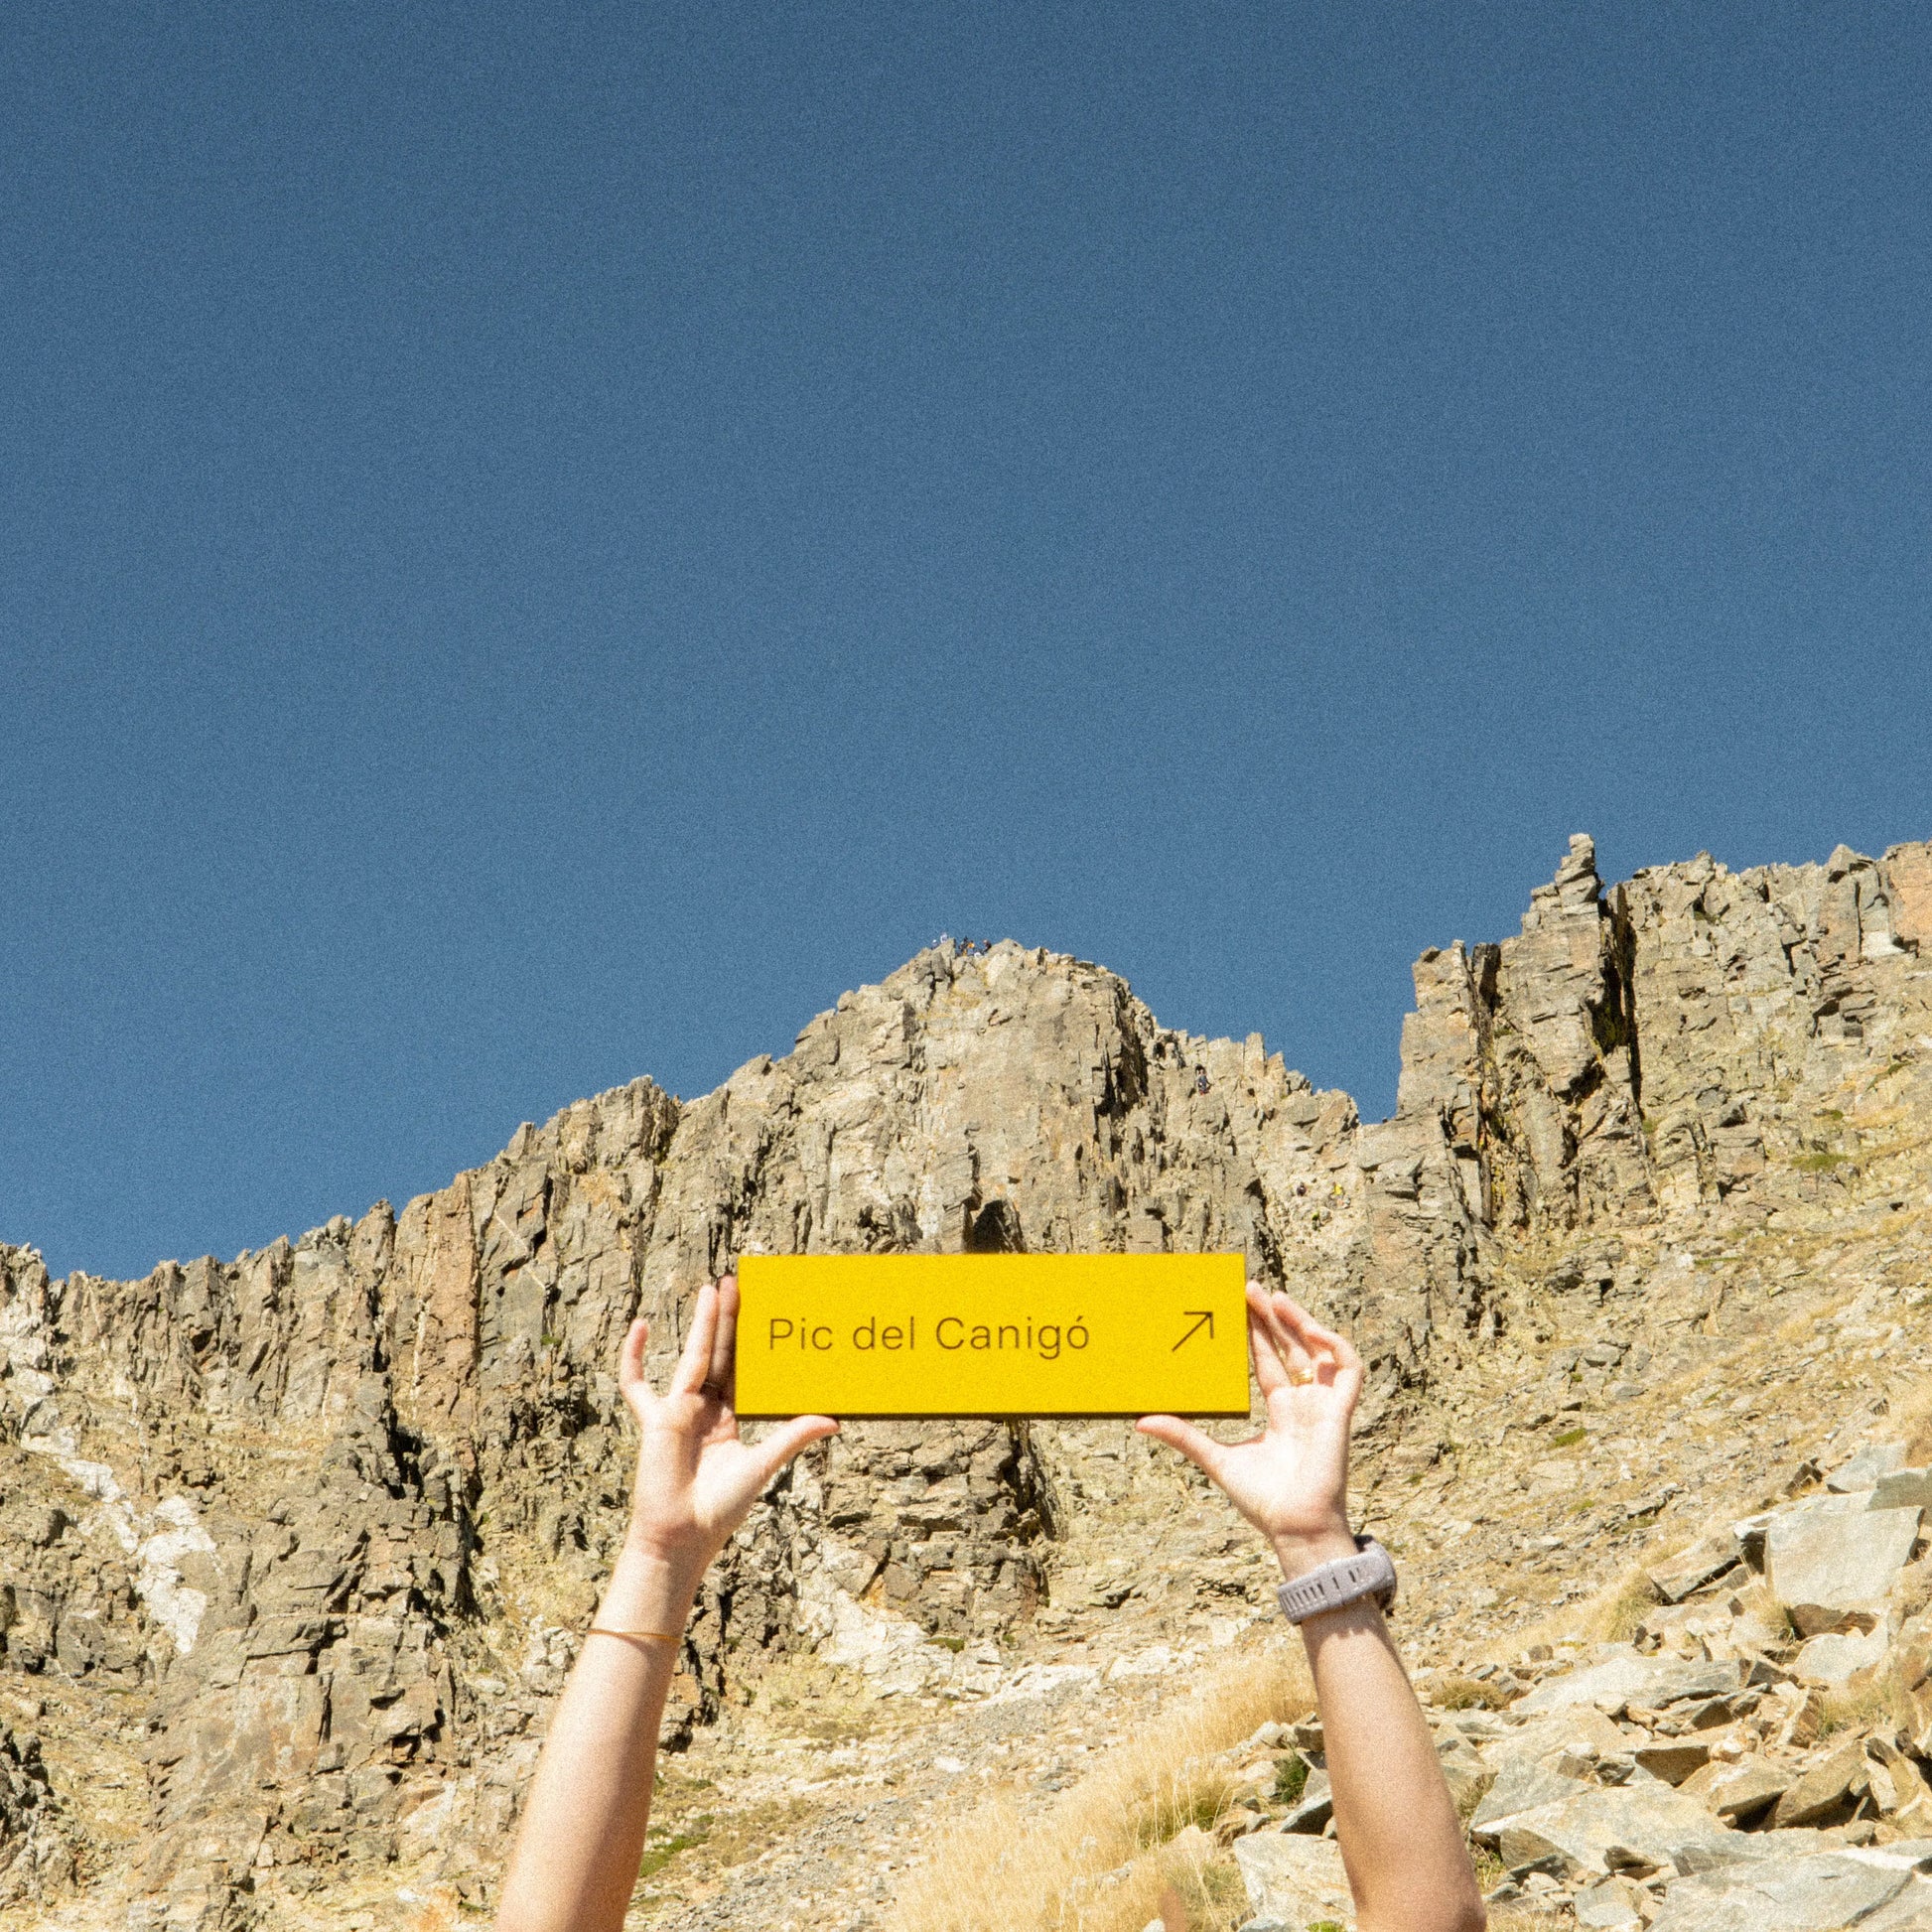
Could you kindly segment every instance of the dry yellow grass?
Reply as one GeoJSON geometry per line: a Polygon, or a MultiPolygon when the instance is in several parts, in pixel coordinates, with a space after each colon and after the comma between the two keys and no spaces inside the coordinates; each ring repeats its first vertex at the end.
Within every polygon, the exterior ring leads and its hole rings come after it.
{"type": "Polygon", "coordinates": [[[1605,1642],[1628,1642],[1634,1637],[1646,1614],[1658,1604],[1659,1596],[1646,1572],[1640,1569],[1625,1574],[1591,1600],[1592,1632],[1605,1642]]]}
{"type": "Polygon", "coordinates": [[[1905,1445],[1908,1464],[1922,1465],[1932,1457],[1932,1380],[1917,1382],[1905,1391],[1892,1397],[1888,1426],[1905,1445]]]}
{"type": "MultiPolygon", "coordinates": [[[[1489,1661],[1507,1663],[1535,1644],[1557,1645],[1581,1639],[1595,1642],[1627,1642],[1646,1613],[1659,1599],[1645,1573],[1658,1559],[1648,1553],[1593,1595],[1560,1607],[1531,1624],[1496,1638],[1485,1653],[1489,1661]]],[[[1682,1544],[1681,1535],[1671,1541],[1682,1544]]]]}
{"type": "Polygon", "coordinates": [[[1851,1729],[1862,1729],[1885,1724],[1908,1734],[1916,1728],[1916,1709],[1900,1667],[1892,1665],[1862,1672],[1841,1686],[1825,1691],[1821,1697],[1820,1737],[1851,1729]]]}
{"type": "Polygon", "coordinates": [[[1819,1331],[1829,1319],[1844,1311],[1853,1298],[1845,1295],[1836,1301],[1821,1300],[1800,1309],[1779,1322],[1773,1332],[1773,1339],[1779,1343],[1792,1344],[1817,1340],[1819,1331]]]}
{"type": "Polygon", "coordinates": [[[1267,1721],[1296,1719],[1312,1710],[1312,1690],[1301,1652],[1284,1641],[1219,1669],[1188,1701],[1160,1716],[1142,1734],[1110,1751],[1084,1780],[1045,1808],[1004,1796],[967,1818],[944,1837],[902,1891],[893,1920],[894,1932],[1136,1932],[1160,1915],[1169,1888],[1204,1905],[1225,1889],[1213,1862],[1211,1828],[1231,1797],[1230,1766],[1219,1755],[1267,1721]]]}
{"type": "Polygon", "coordinates": [[[1472,1709],[1501,1709],[1511,1700],[1512,1693],[1460,1673],[1450,1672],[1437,1678],[1430,1690],[1430,1701],[1437,1709],[1454,1712],[1472,1709]]]}
{"type": "Polygon", "coordinates": [[[1776,1635],[1780,1641],[1796,1640],[1798,1634],[1790,1623],[1786,1610],[1765,1579],[1759,1575],[1733,1591],[1744,1615],[1754,1620],[1776,1635]]]}

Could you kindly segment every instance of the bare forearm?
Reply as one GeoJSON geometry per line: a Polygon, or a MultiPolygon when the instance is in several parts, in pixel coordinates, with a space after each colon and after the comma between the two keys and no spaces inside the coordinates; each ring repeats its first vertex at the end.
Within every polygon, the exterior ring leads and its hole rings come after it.
{"type": "Polygon", "coordinates": [[[737,1282],[728,1277],[699,1288],[668,1387],[660,1396],[644,1371],[650,1323],[632,1320],[619,1355],[619,1388],[640,1431],[629,1525],[617,1569],[551,1724],[503,1888],[497,1932],[620,1932],[639,1867],[650,1811],[658,1729],[683,1631],[700,1579],[774,1476],[807,1445],[837,1432],[837,1422],[825,1417],[798,1417],[752,1446],[743,1442],[731,1403],[738,1311],[737,1282]]]}
{"type": "MultiPolygon", "coordinates": [[[[648,1823],[658,1731],[679,1645],[659,1638],[589,1635],[552,1719],[504,1885],[497,1920],[498,1932],[619,1932],[634,1885],[648,1823]]],[[[701,1575],[625,1549],[593,1624],[603,1630],[681,1633],[701,1575]]]]}
{"type": "MultiPolygon", "coordinates": [[[[1463,1839],[1430,1731],[1379,1608],[1372,1600],[1310,1617],[1302,1626],[1321,1716],[1337,1837],[1357,1904],[1361,1932],[1475,1932],[1484,1915],[1463,1839]]],[[[1284,1573],[1296,1576],[1355,1547],[1349,1538],[1334,1547],[1283,1551],[1284,1573]]]]}

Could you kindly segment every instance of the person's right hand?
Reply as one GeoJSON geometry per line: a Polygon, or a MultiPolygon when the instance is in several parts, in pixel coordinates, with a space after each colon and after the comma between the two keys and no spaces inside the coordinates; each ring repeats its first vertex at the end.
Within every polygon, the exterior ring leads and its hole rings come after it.
{"type": "Polygon", "coordinates": [[[1363,1365],[1348,1339],[1319,1325],[1291,1298],[1250,1283],[1247,1290],[1251,1352],[1268,1419],[1263,1434],[1245,1443],[1226,1447],[1176,1416],[1148,1416],[1137,1429],[1188,1456],[1223,1489],[1240,1513],[1272,1541],[1290,1573],[1355,1550],[1345,1511],[1349,1428],[1363,1382],[1363,1365]]]}
{"type": "Polygon", "coordinates": [[[827,1416],[807,1416],[791,1420],[755,1445],[742,1443],[733,1405],[738,1293],[734,1276],[700,1288],[686,1340],[664,1395],[656,1395],[643,1371],[648,1324],[640,1318],[631,1325],[621,1356],[620,1387],[639,1426],[640,1440],[626,1547],[695,1580],[718,1555],[773,1476],[807,1445],[837,1432],[838,1424],[827,1416]]]}

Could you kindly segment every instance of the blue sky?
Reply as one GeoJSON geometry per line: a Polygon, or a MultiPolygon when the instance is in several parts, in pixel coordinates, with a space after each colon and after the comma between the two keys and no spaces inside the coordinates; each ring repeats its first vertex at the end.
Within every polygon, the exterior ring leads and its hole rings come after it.
{"type": "Polygon", "coordinates": [[[0,22],[0,1235],[101,1273],[249,1244],[439,1184],[573,1097],[644,1073],[691,1095],[945,930],[1017,937],[1111,964],[1173,1026],[1267,1036],[1293,1063],[1386,1111],[1415,952],[1509,931],[1575,829],[1594,832],[1607,874],[1710,851],[1737,866],[1928,836],[1929,23],[1918,8],[1157,5],[930,7],[22,5],[0,22]]]}

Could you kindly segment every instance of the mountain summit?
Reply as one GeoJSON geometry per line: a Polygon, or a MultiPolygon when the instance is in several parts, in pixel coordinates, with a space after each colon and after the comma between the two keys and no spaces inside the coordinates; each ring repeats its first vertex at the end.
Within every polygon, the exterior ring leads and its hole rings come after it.
{"type": "MultiPolygon", "coordinates": [[[[1105,968],[1020,944],[928,949],[690,1103],[639,1079],[518,1130],[498,1158],[393,1212],[387,1203],[228,1262],[165,1263],[140,1282],[49,1278],[33,1249],[0,1247],[7,1733],[0,1740],[0,1894],[22,1909],[133,1910],[152,1926],[289,1926],[405,1895],[483,1901],[546,1717],[621,1522],[631,1452],[612,1363],[632,1314],[648,1315],[660,1372],[694,1288],[748,1252],[1231,1249],[1354,1333],[1372,1367],[1360,1461],[1365,1508],[1394,1520],[1412,1481],[1503,1583],[1443,1599],[1427,1571],[1403,1587],[1440,1649],[1499,1631],[1529,1545],[1461,1519],[1509,1437],[1542,1441],[1517,1397],[1570,1342],[1577,1441],[1615,1380],[1633,1422],[1655,1394],[1631,1365],[1716,1341],[1790,1284],[1767,1256],[1816,1252],[1836,1228],[1881,1324],[1922,1294],[1932,1124],[1932,846],[1732,872],[1704,856],[1605,887],[1581,836],[1510,938],[1421,957],[1393,1117],[1369,1125],[1263,1045],[1171,1032],[1105,968]]],[[[673,1738],[714,1752],[766,1685],[850,1676],[872,1696],[1005,1698],[1096,1604],[1184,1635],[1188,1618],[1261,1603],[1259,1575],[1182,1524],[1172,1548],[1192,1553],[1172,1588],[1119,1558],[1190,1484],[1119,1425],[856,1425],[783,1477],[709,1583],[674,1697],[673,1738]]],[[[1635,1473],[1640,1444],[1608,1463],[1651,1496],[1616,1535],[1653,1534],[1689,1489],[1756,1479],[1757,1460],[1635,1473]]],[[[1838,1385],[1761,1410],[1779,1450],[1856,1413],[1838,1385]]],[[[1530,1506],[1512,1486],[1499,1526],[1530,1506]]]]}

